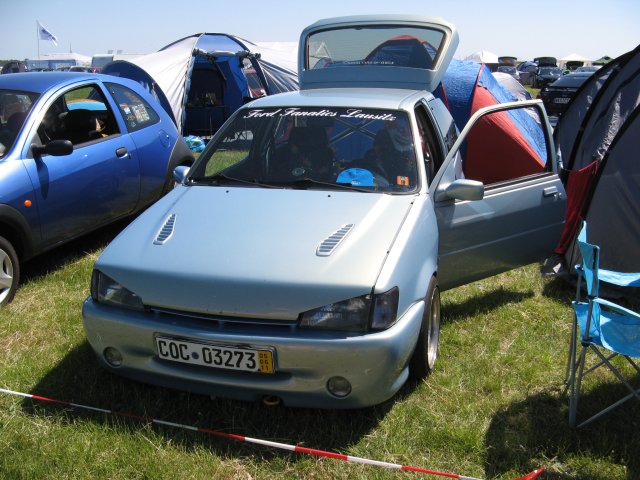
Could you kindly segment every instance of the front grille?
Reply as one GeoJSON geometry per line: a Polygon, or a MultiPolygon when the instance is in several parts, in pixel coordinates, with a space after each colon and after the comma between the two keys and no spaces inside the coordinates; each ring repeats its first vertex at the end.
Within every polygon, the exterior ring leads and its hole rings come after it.
{"type": "Polygon", "coordinates": [[[261,319],[257,318],[237,317],[204,314],[195,312],[182,311],[156,307],[151,307],[150,310],[156,313],[158,321],[163,319],[172,323],[178,319],[205,327],[208,331],[213,329],[218,330],[230,329],[240,331],[245,330],[266,329],[272,331],[288,331],[297,328],[297,320],[291,321],[284,321],[261,319]]]}

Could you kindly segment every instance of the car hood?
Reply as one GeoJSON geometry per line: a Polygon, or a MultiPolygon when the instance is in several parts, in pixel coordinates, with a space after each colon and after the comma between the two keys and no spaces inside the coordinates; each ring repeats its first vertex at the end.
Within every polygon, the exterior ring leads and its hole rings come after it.
{"type": "Polygon", "coordinates": [[[96,264],[97,268],[140,296],[147,306],[209,314],[287,320],[295,320],[301,312],[342,300],[371,293],[385,258],[414,200],[413,195],[389,195],[373,193],[225,187],[181,186],[158,202],[121,233],[105,250],[96,264]],[[324,243],[328,251],[318,255],[318,247],[324,243]]]}

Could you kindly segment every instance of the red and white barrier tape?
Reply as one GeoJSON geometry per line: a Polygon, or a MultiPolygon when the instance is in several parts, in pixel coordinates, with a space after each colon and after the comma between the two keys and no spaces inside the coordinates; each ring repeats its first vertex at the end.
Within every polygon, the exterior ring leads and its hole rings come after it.
{"type": "MultiPolygon", "coordinates": [[[[173,427],[211,435],[280,449],[289,451],[350,462],[371,465],[385,468],[416,472],[463,480],[480,480],[478,478],[421,468],[374,460],[304,447],[237,435],[210,429],[192,426],[156,419],[149,417],[125,413],[53,399],[36,395],[23,393],[0,388],[0,393],[76,408],[118,416],[155,424],[173,427]]],[[[522,477],[514,480],[534,480],[545,468],[539,468],[522,477]]]]}

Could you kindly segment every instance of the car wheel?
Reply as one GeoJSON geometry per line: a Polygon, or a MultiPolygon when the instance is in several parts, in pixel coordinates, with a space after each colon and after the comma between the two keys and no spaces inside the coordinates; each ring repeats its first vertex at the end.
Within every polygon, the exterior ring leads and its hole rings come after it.
{"type": "Polygon", "coordinates": [[[7,304],[12,300],[16,292],[20,276],[20,268],[18,258],[14,248],[5,238],[0,237],[0,306],[7,304]]]}
{"type": "Polygon", "coordinates": [[[416,347],[410,361],[409,370],[411,378],[418,380],[422,379],[429,375],[433,370],[435,365],[438,353],[438,346],[440,330],[440,323],[441,309],[439,288],[435,277],[432,277],[425,300],[425,308],[423,316],[422,323],[416,347]]]}

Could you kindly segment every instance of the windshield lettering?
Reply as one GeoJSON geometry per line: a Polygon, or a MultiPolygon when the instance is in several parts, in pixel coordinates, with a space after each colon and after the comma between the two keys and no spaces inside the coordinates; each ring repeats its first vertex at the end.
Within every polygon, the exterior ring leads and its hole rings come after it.
{"type": "Polygon", "coordinates": [[[213,186],[230,183],[247,187],[272,187],[306,189],[351,189],[366,192],[403,193],[413,192],[419,187],[416,151],[409,117],[404,111],[379,109],[294,106],[283,106],[274,108],[249,108],[238,113],[234,120],[226,125],[213,146],[201,156],[191,170],[190,180],[204,186],[213,186]]]}
{"type": "Polygon", "coordinates": [[[373,120],[395,121],[397,117],[390,113],[382,114],[372,114],[368,113],[368,114],[362,112],[362,110],[357,110],[349,110],[344,114],[340,115],[340,117],[345,118],[353,118],[373,120]]]}

